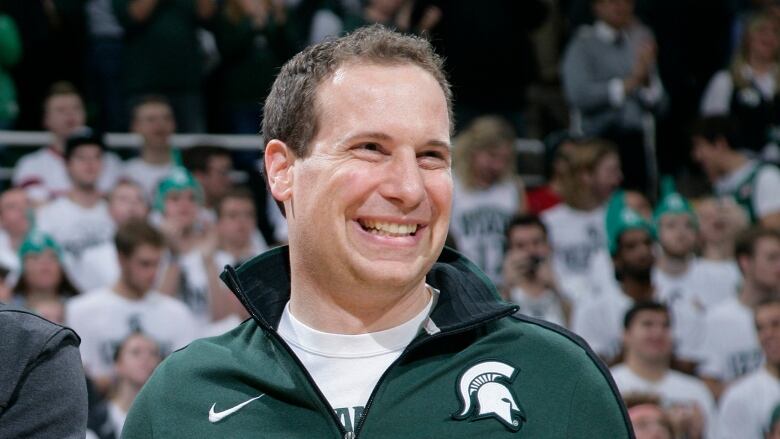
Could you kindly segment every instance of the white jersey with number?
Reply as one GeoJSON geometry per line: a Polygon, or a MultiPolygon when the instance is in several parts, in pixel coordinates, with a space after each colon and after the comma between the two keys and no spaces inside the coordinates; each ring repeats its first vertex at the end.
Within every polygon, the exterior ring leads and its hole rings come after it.
{"type": "Polygon", "coordinates": [[[546,290],[543,294],[537,297],[533,297],[519,287],[513,287],[510,291],[510,301],[518,305],[519,307],[518,313],[550,322],[564,327],[568,326],[562,301],[556,293],[550,290],[546,290]]]}
{"type": "Polygon", "coordinates": [[[291,314],[288,303],[283,312],[278,330],[279,335],[286,341],[303,364],[348,431],[354,431],[355,423],[359,418],[374,388],[385,371],[400,355],[417,334],[429,314],[435,299],[432,298],[424,309],[408,321],[398,326],[380,332],[352,335],[337,334],[321,332],[302,323],[291,314]]]}
{"type": "Polygon", "coordinates": [[[58,244],[62,247],[64,267],[71,280],[80,291],[86,291],[95,287],[104,286],[102,275],[96,271],[100,268],[90,264],[91,258],[85,257],[90,250],[112,243],[115,231],[115,225],[109,213],[107,202],[101,200],[92,207],[86,208],[78,205],[65,195],[50,203],[39,208],[36,215],[36,225],[38,229],[51,235],[58,244]]]}
{"type": "Polygon", "coordinates": [[[729,260],[721,261],[717,260],[697,259],[691,277],[690,300],[694,308],[706,312],[723,301],[736,297],[742,280],[742,276],[735,260],[729,260]]]}
{"type": "Polygon", "coordinates": [[[703,339],[698,354],[700,361],[698,374],[728,382],[753,371],[759,368],[763,360],[763,355],[759,344],[752,311],[735,297],[723,301],[708,311],[704,319],[703,339]]]}
{"type": "Polygon", "coordinates": [[[771,416],[774,409],[780,402],[780,380],[769,372],[764,366],[757,370],[737,380],[727,388],[720,401],[718,419],[718,439],[765,439],[764,433],[768,430],[771,416]]]}
{"type": "Polygon", "coordinates": [[[599,295],[594,292],[594,279],[600,274],[594,266],[594,256],[606,247],[605,220],[605,211],[603,207],[588,211],[578,210],[563,203],[543,212],[541,217],[547,227],[549,239],[553,250],[553,267],[565,293],[573,295],[569,298],[574,302],[579,302],[581,299],[599,295]]]}
{"type": "MultiPolygon", "coordinates": [[[[15,166],[12,178],[14,186],[24,187],[31,200],[37,203],[48,201],[66,193],[71,189],[71,183],[66,168],[63,156],[51,148],[46,147],[23,156],[15,166]]],[[[107,193],[113,189],[121,174],[122,162],[118,155],[106,151],[103,156],[103,166],[97,187],[103,193],[107,193]]]]}
{"type": "Polygon", "coordinates": [[[511,180],[498,183],[485,190],[469,190],[455,177],[453,204],[450,231],[460,252],[480,267],[495,284],[501,285],[501,274],[504,252],[506,227],[509,221],[520,209],[520,195],[517,183],[511,180]]]}
{"type": "Polygon", "coordinates": [[[187,307],[178,300],[151,290],[139,300],[130,300],[107,288],[70,299],[66,306],[66,325],[76,331],[81,338],[80,353],[88,375],[92,377],[109,377],[113,375],[113,356],[118,345],[129,335],[134,332],[142,332],[157,342],[163,356],[189,343],[199,335],[195,321],[187,307]]]}
{"type": "Polygon", "coordinates": [[[620,364],[611,368],[611,374],[620,392],[624,396],[634,393],[649,394],[657,395],[661,400],[664,406],[697,406],[704,418],[705,432],[705,438],[711,439],[715,437],[714,434],[716,422],[716,408],[714,399],[704,382],[696,378],[670,369],[659,381],[651,381],[641,377],[635,373],[625,364],[620,364]]]}

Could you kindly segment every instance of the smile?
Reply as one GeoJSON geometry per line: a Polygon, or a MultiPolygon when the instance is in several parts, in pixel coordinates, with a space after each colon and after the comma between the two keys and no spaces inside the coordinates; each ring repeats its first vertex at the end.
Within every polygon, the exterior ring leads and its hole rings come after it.
{"type": "Polygon", "coordinates": [[[365,219],[358,220],[358,222],[364,230],[369,233],[381,236],[394,237],[415,236],[418,229],[418,224],[404,224],[365,219]]]}

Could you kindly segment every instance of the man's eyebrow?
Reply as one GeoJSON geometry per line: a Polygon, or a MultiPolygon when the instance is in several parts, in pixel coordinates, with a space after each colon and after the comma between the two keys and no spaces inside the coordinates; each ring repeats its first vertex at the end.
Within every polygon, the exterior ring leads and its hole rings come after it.
{"type": "MultiPolygon", "coordinates": [[[[382,132],[361,132],[344,138],[338,143],[343,144],[347,144],[357,139],[371,139],[388,141],[393,140],[392,136],[382,132]]],[[[435,139],[431,139],[424,143],[426,146],[439,147],[451,149],[451,142],[435,139]]]]}

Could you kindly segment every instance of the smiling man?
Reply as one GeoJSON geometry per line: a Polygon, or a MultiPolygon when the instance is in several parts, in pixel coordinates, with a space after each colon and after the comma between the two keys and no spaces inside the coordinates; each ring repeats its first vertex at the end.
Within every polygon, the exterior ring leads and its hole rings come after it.
{"type": "Polygon", "coordinates": [[[305,49],[283,67],[264,106],[265,168],[271,194],[283,207],[289,226],[289,246],[273,250],[221,275],[253,317],[225,335],[195,342],[166,360],[140,394],[129,415],[123,437],[265,437],[290,438],[511,437],[632,437],[625,410],[605,368],[578,337],[545,323],[512,317],[517,307],[500,301],[495,288],[473,264],[444,247],[452,203],[451,151],[451,93],[438,58],[427,41],[375,26],[305,49]]]}

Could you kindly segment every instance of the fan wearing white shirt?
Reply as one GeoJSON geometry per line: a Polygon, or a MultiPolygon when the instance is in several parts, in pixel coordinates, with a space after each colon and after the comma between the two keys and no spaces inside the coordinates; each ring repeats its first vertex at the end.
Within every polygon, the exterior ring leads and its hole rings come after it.
{"type": "Polygon", "coordinates": [[[710,438],[715,421],[715,402],[706,385],[698,379],[671,369],[673,341],[671,331],[670,311],[666,306],[657,302],[641,302],[634,305],[625,315],[623,339],[624,361],[611,369],[612,375],[622,395],[635,394],[654,394],[660,397],[664,405],[676,414],[672,416],[678,431],[684,431],[686,438],[710,438]]]}
{"type": "Polygon", "coordinates": [[[65,147],[65,162],[71,187],[67,194],[40,208],[36,216],[36,227],[49,234],[59,243],[63,250],[63,265],[70,278],[80,291],[87,291],[104,285],[99,274],[83,257],[88,250],[112,241],[115,230],[114,224],[108,212],[108,206],[97,186],[98,181],[103,171],[102,160],[105,148],[101,138],[90,130],[86,128],[67,139],[65,147]]]}
{"type": "Polygon", "coordinates": [[[123,172],[123,177],[134,181],[144,188],[145,193],[149,200],[153,199],[159,182],[172,171],[176,164],[173,158],[173,152],[170,142],[176,128],[172,107],[166,98],[158,95],[150,95],[141,99],[134,107],[132,112],[131,131],[141,136],[142,142],[140,156],[126,162],[123,172]]]}
{"type": "MultiPolygon", "coordinates": [[[[73,85],[66,82],[56,82],[51,88],[44,102],[44,116],[43,125],[52,136],[52,141],[50,145],[22,157],[14,168],[12,180],[14,186],[24,187],[34,204],[41,204],[67,192],[71,186],[63,157],[67,138],[86,123],[86,114],[82,99],[73,85]]],[[[102,159],[103,170],[97,184],[99,191],[104,193],[110,190],[118,179],[122,164],[120,158],[112,153],[104,153],[102,159]]]]}
{"type": "Polygon", "coordinates": [[[81,336],[80,350],[86,373],[104,393],[112,381],[114,373],[114,362],[113,357],[118,345],[132,332],[142,332],[156,341],[163,356],[187,344],[199,335],[195,321],[187,307],[182,302],[153,290],[164,246],[164,238],[158,231],[144,221],[132,220],[118,229],[115,239],[121,272],[119,281],[112,287],[99,290],[70,301],[66,308],[66,323],[81,336]]]}
{"type": "Polygon", "coordinates": [[[758,223],[767,227],[780,228],[780,199],[777,195],[780,190],[780,170],[774,165],[754,160],[738,149],[740,146],[734,121],[722,116],[713,116],[700,119],[694,126],[692,138],[693,147],[691,151],[693,160],[700,165],[713,187],[717,196],[732,198],[744,210],[752,224],[758,223]]]}
{"type": "Polygon", "coordinates": [[[736,257],[744,278],[744,281],[737,297],[724,301],[709,310],[704,320],[703,338],[699,351],[701,361],[697,372],[706,382],[715,396],[719,397],[725,386],[736,379],[759,368],[762,363],[763,358],[754,323],[754,309],[758,303],[777,296],[780,289],[780,230],[758,227],[748,230],[739,237],[736,246],[736,257]]]}
{"type": "Polygon", "coordinates": [[[769,422],[776,416],[772,414],[780,401],[780,299],[773,297],[757,304],[755,308],[755,323],[762,351],[767,359],[760,368],[741,378],[728,387],[720,401],[718,434],[720,439],[764,439],[773,426],[769,422]]]}

